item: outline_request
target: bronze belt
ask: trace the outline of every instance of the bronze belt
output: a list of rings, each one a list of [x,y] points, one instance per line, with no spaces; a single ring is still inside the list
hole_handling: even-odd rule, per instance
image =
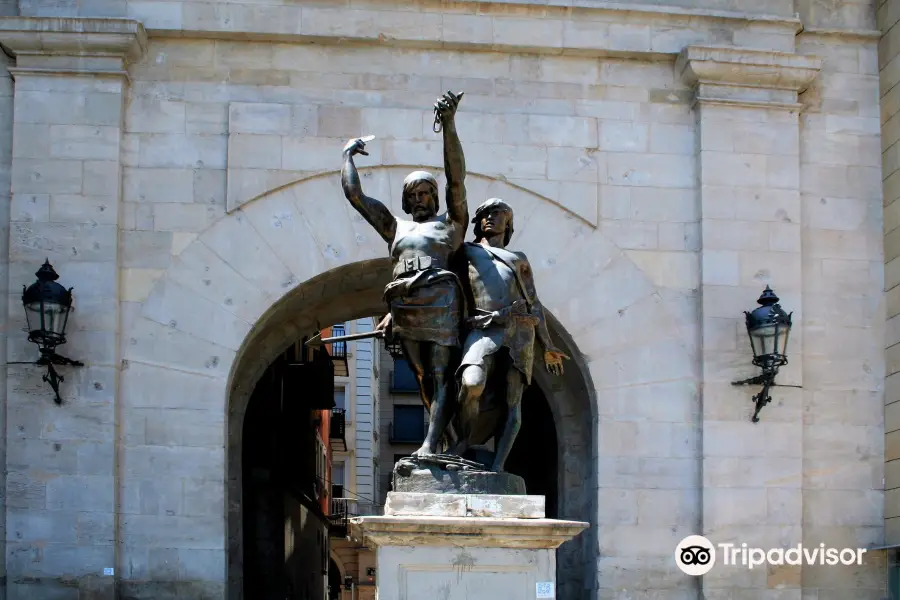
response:
[[[394,269],[395,277],[409,273],[426,270],[432,268],[438,269],[443,268],[441,261],[430,256],[412,256],[414,257],[403,258],[399,259]]]

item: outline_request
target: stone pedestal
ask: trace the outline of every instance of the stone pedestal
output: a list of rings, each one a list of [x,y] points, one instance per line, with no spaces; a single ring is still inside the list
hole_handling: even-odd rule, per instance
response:
[[[497,473],[488,471],[481,465],[477,468],[452,469],[454,465],[430,464],[423,459],[408,458],[397,463],[393,477],[393,487],[397,492],[422,494],[491,495],[526,495],[525,481],[522,477],[509,473]]]
[[[556,548],[581,533],[589,523],[545,519],[544,496],[416,493],[393,492],[388,494],[384,516],[359,517],[351,520],[351,536],[376,551],[377,598],[381,600],[409,600],[435,597],[444,600],[512,600],[556,597]]]

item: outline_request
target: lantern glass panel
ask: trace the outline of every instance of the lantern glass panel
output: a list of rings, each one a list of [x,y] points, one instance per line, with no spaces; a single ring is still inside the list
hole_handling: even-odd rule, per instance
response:
[[[30,338],[37,343],[54,345],[63,343],[69,312],[69,305],[47,300],[41,300],[24,305]]]
[[[783,356],[787,356],[787,348],[791,326],[787,324],[782,324],[778,330],[778,343],[777,352]]]
[[[69,306],[54,302],[49,302],[45,301],[43,306],[44,324],[44,329],[52,334],[56,336],[62,337],[65,332],[69,310]]]
[[[777,324],[767,324],[750,331],[751,342],[755,357],[760,357],[772,354],[776,352],[776,341],[778,340],[777,329]]]
[[[40,331],[43,329],[43,318],[42,303],[41,301],[29,303],[24,305],[28,329],[29,332]]]

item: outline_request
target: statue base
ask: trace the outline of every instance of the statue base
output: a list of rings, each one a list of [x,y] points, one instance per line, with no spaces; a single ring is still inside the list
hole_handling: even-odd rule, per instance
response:
[[[393,491],[406,493],[516,495],[525,495],[526,491],[524,479],[510,473],[497,473],[489,471],[483,464],[467,460],[451,455],[432,455],[421,457],[408,457],[396,462],[393,474]]]
[[[392,493],[388,494],[384,516],[357,517],[350,520],[351,538],[376,552],[376,597],[383,600],[422,598],[445,598],[449,600],[492,600],[498,598],[509,600],[527,600],[556,597],[556,548],[576,536],[587,527],[587,523],[545,518],[544,496],[469,495],[446,493]]]

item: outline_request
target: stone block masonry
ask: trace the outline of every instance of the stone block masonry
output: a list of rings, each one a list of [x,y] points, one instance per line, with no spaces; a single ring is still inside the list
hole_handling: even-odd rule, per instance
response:
[[[7,599],[112,598],[213,598],[242,598],[241,419],[256,378],[286,345],[316,326],[381,312],[386,247],[343,199],[337,176],[342,145],[351,137],[373,133],[369,156],[359,158],[364,189],[400,215],[400,184],[413,167],[442,171],[440,138],[431,131],[433,101],[447,89],[467,91],[458,116],[471,202],[501,196],[517,210],[513,245],[530,256],[541,297],[573,359],[563,382],[538,381],[553,411],[559,438],[559,517],[592,523],[588,532],[558,553],[560,598],[697,599],[700,589],[670,564],[674,545],[689,533],[768,546],[864,546],[894,539],[894,420],[894,305],[896,296],[894,181],[895,43],[866,30],[895,27],[894,0],[881,3],[709,0],[621,6],[609,3],[340,0],[333,2],[23,1],[1,7],[0,41],[11,55],[0,79],[0,182],[8,180],[11,199],[0,208],[0,264],[7,323],[0,331],[8,362],[33,360],[36,349],[25,340],[19,290],[48,257],[77,298],[64,353],[87,364],[65,373],[64,406],[57,407],[38,370],[20,364],[3,369],[5,501]],[[884,572],[869,564],[856,568],[795,567],[743,576],[706,578],[705,598],[880,598]],[[759,424],[749,423],[753,390],[729,385],[753,374],[742,318],[767,283],[795,315],[789,360],[776,388]]]

